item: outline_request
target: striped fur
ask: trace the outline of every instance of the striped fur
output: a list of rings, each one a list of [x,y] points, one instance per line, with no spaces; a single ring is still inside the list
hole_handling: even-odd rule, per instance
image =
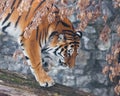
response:
[[[82,35],[81,32],[76,32],[74,29],[72,23],[66,18],[53,21],[55,22],[49,23],[46,17],[43,18],[43,22],[34,30],[32,31],[31,36],[29,39],[24,38],[23,34],[25,29],[31,22],[32,17],[33,17],[35,12],[40,8],[42,8],[45,3],[45,0],[39,3],[37,1],[39,0],[31,0],[31,6],[28,11],[25,12],[21,15],[20,16],[17,10],[17,9],[22,0],[10,0],[12,1],[11,12],[10,14],[8,10],[5,11],[3,16],[0,22],[0,31],[6,34],[9,34],[15,37],[16,38],[18,38],[18,42],[22,49],[26,59],[30,66],[31,70],[35,76],[36,80],[39,82],[40,86],[48,87],[54,85],[54,83],[53,79],[49,76],[47,74],[44,70],[42,66],[43,66],[42,62],[44,62],[41,60],[45,60],[45,62],[50,63],[46,60],[48,59],[54,63],[54,65],[58,64],[59,65],[65,65],[71,67],[73,67],[75,64],[75,60],[77,55],[77,51],[79,46],[81,35]],[[56,16],[60,17],[59,15]]]

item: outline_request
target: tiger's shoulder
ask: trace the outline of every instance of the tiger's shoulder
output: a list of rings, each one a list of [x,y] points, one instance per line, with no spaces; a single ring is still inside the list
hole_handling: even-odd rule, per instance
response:
[[[0,23],[1,27],[4,27],[4,30],[2,29],[4,31],[6,27],[8,27],[12,22],[12,27],[14,27],[14,29],[19,26],[21,30],[21,31],[25,31],[24,30],[28,24],[32,22],[32,19],[36,13],[37,10],[41,8],[45,5],[45,0],[41,1],[43,2],[37,2],[40,0],[3,0],[1,4],[1,7],[3,3],[4,7],[0,9],[4,9],[1,11],[0,10],[1,15],[0,13],[1,18],[0,19]]]
[[[52,3],[48,1],[44,0],[5,0],[0,3],[0,6],[4,5],[4,7],[0,7],[0,9],[4,9],[2,10],[0,10],[0,30],[5,33],[12,33],[16,36],[19,32],[20,33],[19,36],[22,33],[27,32],[31,33],[34,30],[39,26],[40,26],[40,30],[44,30],[43,29],[48,27],[49,25],[58,21],[61,21],[58,19],[61,19],[59,13],[59,9]],[[68,25],[63,22],[72,23],[69,20],[64,18],[64,19],[62,23],[65,25]],[[10,31],[14,31],[14,33],[12,32]]]

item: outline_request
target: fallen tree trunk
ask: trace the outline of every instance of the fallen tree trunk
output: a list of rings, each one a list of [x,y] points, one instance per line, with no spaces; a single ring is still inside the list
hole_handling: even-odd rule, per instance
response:
[[[55,86],[48,88],[41,88],[37,82],[28,77],[26,77],[23,75],[22,75],[15,73],[9,72],[11,71],[0,70],[0,96],[95,96],[93,95],[92,94],[81,91],[78,90],[73,88],[58,84],[55,84]]]

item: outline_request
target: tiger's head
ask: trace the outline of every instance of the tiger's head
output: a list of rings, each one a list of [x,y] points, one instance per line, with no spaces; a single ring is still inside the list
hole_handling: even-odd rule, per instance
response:
[[[65,19],[54,22],[53,23],[49,25],[48,32],[50,34],[49,36],[49,40],[48,38],[49,43],[47,43],[47,44],[43,49],[43,53],[45,53],[49,54],[49,59],[50,57],[52,61],[60,65],[65,65],[71,67],[73,67],[75,64],[76,57],[78,53],[77,53],[80,43],[80,39],[82,36],[82,32],[80,31],[75,32],[77,31],[75,31],[72,24],[69,20],[70,19],[64,18]]]

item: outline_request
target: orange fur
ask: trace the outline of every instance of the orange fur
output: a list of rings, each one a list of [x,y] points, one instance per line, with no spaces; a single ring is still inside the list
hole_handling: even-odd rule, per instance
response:
[[[40,44],[44,44],[45,40],[47,42],[49,42],[49,47],[53,48],[61,46],[61,50],[63,47],[63,51],[59,54],[62,54],[64,58],[64,62],[67,66],[72,67],[75,65],[75,61],[77,54],[77,52],[78,44],[74,44],[74,42],[77,43],[75,42],[79,43],[80,42],[78,36],[77,36],[72,24],[69,20],[70,19],[66,18],[61,19],[58,12],[58,14],[56,14],[56,18],[57,17],[54,22],[50,23],[48,22],[47,17],[48,16],[44,16],[41,24],[38,24],[40,25],[36,27],[39,29],[37,33],[37,29],[34,29],[31,34],[30,38],[26,39],[23,35],[24,35],[24,31],[26,27],[30,24],[35,14],[34,9],[39,5],[38,0],[33,0],[33,2],[30,8],[31,9],[26,19],[26,14],[27,16],[28,12],[23,12],[21,16],[20,20],[17,26],[19,26],[21,30],[21,33],[19,37],[19,41],[24,48],[24,52],[26,56],[28,56],[29,59],[31,64],[30,63],[32,70],[33,68],[34,74],[35,76],[37,81],[39,82],[41,86],[47,86],[45,85],[51,86],[53,85],[53,81],[51,77],[47,75],[47,74],[42,67],[42,56],[41,51],[42,49]],[[13,22],[14,23],[17,21],[19,16],[20,16],[18,11],[17,10],[18,1],[20,0],[16,0],[15,4],[13,6],[14,10],[11,15],[9,19],[9,21]],[[69,57],[67,51],[69,50],[64,48],[66,47],[64,46],[71,46],[70,42],[73,42],[73,47],[71,47],[71,51],[72,49],[73,51]],[[57,35],[54,35],[52,39],[50,41],[50,36],[55,30],[57,33]],[[69,34],[63,33],[63,29],[64,30],[72,31],[73,32]],[[64,40],[66,39],[64,39],[60,40],[59,35],[61,34],[68,39]],[[4,15],[4,19],[10,11],[7,10]],[[45,5],[45,1],[40,7],[39,9],[43,7]],[[67,38],[71,38],[69,39]]]

